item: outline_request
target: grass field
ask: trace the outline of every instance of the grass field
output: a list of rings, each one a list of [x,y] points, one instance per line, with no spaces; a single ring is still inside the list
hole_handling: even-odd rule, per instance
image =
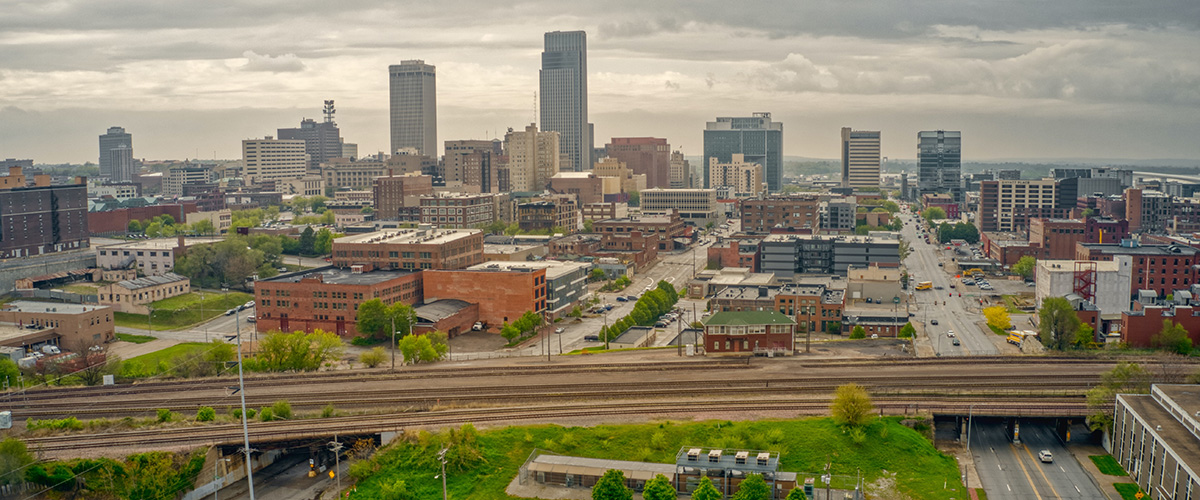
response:
[[[1021,299],[1015,295],[1002,295],[1001,297],[1007,309],[1010,314],[1025,314],[1025,311],[1022,311],[1018,306]]]
[[[117,339],[122,341],[140,344],[145,343],[156,340],[156,337],[141,335],[128,334],[116,333]]]
[[[1123,500],[1137,500],[1136,494],[1141,491],[1137,484],[1131,483],[1117,483],[1113,485]]]
[[[221,315],[226,311],[253,299],[252,295],[236,292],[224,294],[204,294],[202,301],[201,294],[195,292],[151,303],[154,310],[151,326],[154,331],[172,330],[196,324]],[[148,325],[147,315],[116,312],[113,317],[117,326],[146,329]]]
[[[93,295],[97,294],[98,287],[94,286],[84,285],[68,285],[61,288],[64,291],[77,294],[86,295]]]
[[[1008,332],[1002,329],[990,324],[987,325],[990,330],[997,335],[1003,336],[1007,337],[1008,333]]]
[[[203,351],[208,348],[208,344],[202,343],[182,343],[161,350],[138,356],[126,360],[126,362],[137,362],[150,369],[157,368],[162,361],[168,361],[178,356],[192,354]]]
[[[1111,455],[1092,455],[1088,458],[1096,465],[1100,472],[1106,475],[1119,476],[1127,476],[1127,473]]]
[[[475,447],[481,459],[447,466],[449,497],[464,500],[511,500],[504,490],[533,449],[565,455],[674,464],[675,452],[684,446],[771,450],[781,452],[781,470],[801,473],[798,481],[815,476],[832,460],[835,488],[852,486],[858,467],[869,484],[885,474],[894,475],[898,496],[938,500],[961,499],[967,497],[958,475],[957,461],[937,451],[926,437],[891,418],[879,419],[866,429],[866,440],[858,445],[829,418],[796,420],[677,422],[566,428],[552,425],[496,428],[479,433]],[[438,456],[442,437],[413,432],[408,441],[399,441],[351,468],[351,474],[359,479],[351,499],[381,499],[383,488],[403,480],[414,498],[441,498]]]

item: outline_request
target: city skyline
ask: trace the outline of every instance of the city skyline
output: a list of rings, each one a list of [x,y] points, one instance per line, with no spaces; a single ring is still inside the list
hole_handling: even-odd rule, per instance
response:
[[[790,126],[783,149],[791,156],[837,158],[842,125],[884,132],[883,157],[913,158],[915,132],[938,129],[960,130],[972,136],[970,160],[1023,157],[1200,158],[1200,147],[1190,137],[1200,122],[1193,111],[1200,102],[1200,66],[1190,55],[1200,48],[1198,7],[1187,1],[1106,7],[1074,1],[1019,11],[999,5],[911,6],[888,1],[840,17],[821,2],[764,4],[754,16],[702,2],[667,5],[622,4],[620,8],[533,2],[527,10],[468,4],[432,7],[419,4],[328,6],[315,3],[297,11],[276,12],[251,4],[233,10],[237,17],[144,2],[100,5],[69,1],[52,10],[21,4],[8,9],[0,24],[6,54],[0,64],[0,157],[29,157],[45,163],[94,161],[94,137],[115,122],[139,133],[138,157],[154,159],[238,158],[241,139],[262,136],[302,118],[319,118],[321,99],[337,99],[343,136],[367,154],[388,149],[386,66],[400,60],[422,59],[439,67],[439,138],[492,139],[532,121],[542,36],[547,31],[584,29],[589,35],[589,113],[598,146],[611,137],[663,137],[692,157],[700,155],[704,123],[713,116],[745,116],[762,110]],[[421,18],[422,26],[394,26],[397,18]],[[296,38],[303,31],[327,35]]]

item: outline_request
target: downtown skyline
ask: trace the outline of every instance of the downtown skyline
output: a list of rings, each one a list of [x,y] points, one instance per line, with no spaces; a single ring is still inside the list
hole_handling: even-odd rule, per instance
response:
[[[840,127],[883,131],[882,156],[913,159],[919,130],[961,130],[970,138],[963,161],[1027,157],[1200,158],[1200,145],[1192,138],[1200,126],[1200,65],[1192,55],[1200,48],[1197,6],[1182,1],[1146,6],[1096,6],[1080,1],[1020,11],[978,1],[949,10],[945,2],[915,8],[901,2],[874,2],[852,12],[839,12],[833,2],[765,2],[754,17],[727,5],[691,2],[650,5],[621,1],[609,6],[531,2],[513,8],[463,2],[448,6],[302,3],[284,13],[251,4],[211,12],[144,2],[107,2],[103,5],[66,1],[49,6],[7,1],[0,27],[0,155],[47,163],[95,161],[95,137],[115,125],[138,137],[137,157],[151,159],[240,158],[240,140],[268,135],[303,118],[319,119],[323,99],[336,99],[342,135],[365,155],[388,150],[388,65],[418,58],[438,67],[438,137],[442,140],[495,138],[533,122],[543,33],[579,29],[588,32],[589,119],[595,124],[594,146],[602,146],[612,137],[662,137],[691,157],[701,155],[704,124],[716,117],[768,112],[786,127],[784,155],[837,159]],[[388,19],[421,19],[419,24],[388,25]]]

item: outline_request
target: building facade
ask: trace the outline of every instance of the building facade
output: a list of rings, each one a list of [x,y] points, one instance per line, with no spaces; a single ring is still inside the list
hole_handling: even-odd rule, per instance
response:
[[[711,183],[710,187],[714,189],[729,188],[735,196],[762,196],[765,189],[762,166],[756,163],[744,162],[744,154],[733,154],[730,162],[726,163],[719,162],[714,158],[710,158],[708,166],[708,177]]]
[[[692,188],[697,187],[692,185],[692,175],[690,163],[680,151],[671,152],[669,168],[669,183],[668,188],[675,189]]]
[[[591,157],[593,147],[592,128],[588,121],[587,55],[586,33],[582,31],[553,31],[544,34],[544,50],[541,55],[541,69],[539,73],[540,126],[543,131],[559,133],[561,152],[570,164],[565,170],[581,171],[586,170],[594,163]]]
[[[156,301],[190,293],[190,282],[188,278],[169,272],[158,276],[150,276],[130,280],[126,280],[99,287],[97,291],[99,303],[103,305],[110,305],[117,311],[138,314],[150,314],[149,304]]]
[[[283,275],[255,282],[256,310],[256,330],[261,333],[276,331],[291,332],[296,330],[311,332],[318,329],[344,336],[359,336],[356,326],[358,305],[368,300],[379,299],[387,306],[395,303],[416,304],[422,300],[422,273],[410,271],[384,271],[358,272],[354,270],[327,267]]]
[[[842,188],[878,188],[880,184],[881,160],[881,144],[879,131],[856,131],[844,126],[841,130],[842,182]]]
[[[544,270],[546,282],[546,307],[545,312],[550,319],[566,317],[574,307],[582,304],[587,295],[587,276],[592,266],[588,263],[567,261],[543,260],[530,262],[514,261],[491,261],[472,266],[467,270]]]
[[[652,187],[671,188],[671,151],[669,143],[663,138],[639,137],[635,138],[612,138],[605,148],[607,156],[618,159],[626,164],[634,174],[646,175],[646,187]]]
[[[326,186],[336,189],[343,188],[357,188],[372,187],[373,183],[376,178],[388,175],[388,169],[383,161],[372,158],[357,160],[341,157],[328,160],[319,165],[319,171],[324,180]]]
[[[645,190],[640,193],[641,212],[647,214],[665,214],[674,211],[686,222],[699,226],[703,226],[710,222],[720,222],[715,189],[663,189],[655,188]]]
[[[298,128],[285,128],[277,129],[277,137],[282,140],[305,140],[305,150],[308,157],[308,168],[315,171],[320,164],[342,156],[342,142],[339,129],[330,116],[324,121],[319,123],[311,119],[303,119]],[[332,101],[327,101],[327,106],[332,106]]]
[[[170,196],[182,196],[184,192],[184,186],[193,185],[206,185],[210,183],[214,180],[214,174],[211,168],[200,166],[184,166],[169,169],[166,175],[163,179],[163,194]]]
[[[961,181],[961,131],[936,130],[936,131],[918,131],[918,194],[935,194],[942,193],[949,194],[955,203],[964,203]]]
[[[344,268],[361,265],[366,269],[404,270],[462,269],[482,262],[483,233],[476,229],[439,229],[422,225],[419,229],[400,229],[345,236],[334,240],[332,262],[335,267]]]
[[[500,220],[500,194],[439,193],[420,197],[420,223],[446,228],[469,229],[481,225],[486,225]]]
[[[12,187],[0,188],[0,257],[5,259],[34,256],[89,247],[88,202],[86,180],[80,177],[78,184],[50,185],[48,176],[40,176],[33,186],[27,188],[20,167],[11,167],[9,177],[17,176],[21,180]]]
[[[709,353],[729,353],[770,352],[789,356],[795,352],[795,340],[796,322],[786,315],[774,310],[764,311],[719,312],[704,320],[705,351]]]
[[[544,190],[552,177],[561,170],[561,156],[566,153],[561,149],[561,135],[555,131],[539,131],[535,125],[531,124],[522,131],[509,130],[505,135],[504,150],[508,158],[507,168],[508,172],[508,181],[511,191],[520,192],[536,192]]]
[[[1030,220],[1036,218],[1066,218],[1075,204],[1075,200],[1071,198],[1069,206],[1060,205],[1057,190],[1057,182],[1051,178],[1040,180],[997,180],[981,182],[976,222],[980,230],[986,232],[1011,232],[1028,229]]]
[[[741,231],[767,233],[773,230],[783,230],[789,232],[802,232],[815,233],[821,226],[820,202],[816,195],[800,195],[786,196],[774,195],[761,199],[748,199],[741,202]]]
[[[479,305],[479,318],[488,324],[490,331],[499,331],[499,326],[506,322],[510,323],[529,311],[540,314],[546,310],[548,301],[547,271],[543,268],[516,268],[489,267],[476,269],[436,270],[423,272],[424,297],[426,301],[446,299],[458,299]]]
[[[1200,399],[1196,385],[1153,384],[1150,394],[1117,394],[1110,446],[1112,455],[1149,499],[1186,499],[1200,491],[1200,453],[1196,452],[1200,433]]]
[[[731,162],[733,154],[744,154],[744,160],[757,163],[763,166],[764,177],[770,191],[774,192],[782,189],[783,123],[772,121],[770,112],[755,113],[750,117],[718,117],[715,121],[707,123],[704,133],[704,152],[703,165],[708,165],[713,157],[719,162]],[[704,188],[712,187],[706,169],[704,179]]]
[[[53,329],[52,335],[59,337],[57,344],[68,350],[75,350],[103,344],[115,340],[115,327],[112,308],[104,306],[23,301],[14,301],[0,306],[0,322],[27,325]]]
[[[132,136],[122,127],[110,127],[105,134],[99,136],[99,176],[103,178],[112,178],[113,174],[110,151],[119,147],[124,147],[132,150]],[[132,151],[130,151],[130,156],[132,156]]]
[[[550,230],[563,231],[567,234],[574,232],[578,229],[580,213],[579,208],[573,197],[568,195],[559,195],[547,199],[543,199],[517,204],[517,221],[522,231],[543,231]]]
[[[593,225],[593,231],[602,235],[621,235],[639,232],[645,235],[656,235],[660,238],[659,249],[665,251],[673,249],[673,243],[675,239],[684,237],[687,231],[684,221],[675,213],[671,212],[663,215],[643,215],[632,218],[611,219],[596,221]]]
[[[436,93],[436,70],[434,66],[425,64],[423,60],[405,60],[399,65],[389,65],[390,113],[391,154],[406,148],[415,148],[419,154],[437,157],[437,116]]]
[[[421,197],[432,195],[433,191],[433,181],[431,176],[415,174],[408,175],[377,177],[373,180],[372,193],[376,218],[380,220],[390,220],[398,218],[402,208],[419,206]]]
[[[242,141],[244,169],[244,176],[248,183],[253,183],[271,180],[299,179],[305,176],[308,160],[306,149],[306,142],[302,140],[279,140],[269,136],[263,139],[250,139]]]

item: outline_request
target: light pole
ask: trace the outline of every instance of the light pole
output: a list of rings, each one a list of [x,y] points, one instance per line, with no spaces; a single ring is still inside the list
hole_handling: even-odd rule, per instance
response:
[[[241,402],[241,412],[244,442],[245,463],[248,485],[249,496],[251,500],[255,499],[251,460],[251,451],[248,434],[248,420],[246,404],[243,369],[242,348],[242,340],[240,334],[240,311],[235,311],[235,321],[237,337],[238,371],[239,387],[239,391]]]
[[[447,462],[445,456],[448,451],[448,448],[444,448],[438,452],[438,458],[441,465],[441,475],[443,490],[443,500],[447,500],[446,478],[445,467]]]
[[[395,372],[396,350],[397,349],[396,336],[395,320],[394,316],[390,318],[391,323],[392,337],[391,343],[392,363],[391,370]]]
[[[337,434],[334,435],[334,440],[329,443],[330,450],[334,452],[335,456],[335,469],[330,473],[336,480],[337,490],[337,494],[339,497],[341,492],[340,483],[340,452],[343,447],[342,443],[337,440]]]

